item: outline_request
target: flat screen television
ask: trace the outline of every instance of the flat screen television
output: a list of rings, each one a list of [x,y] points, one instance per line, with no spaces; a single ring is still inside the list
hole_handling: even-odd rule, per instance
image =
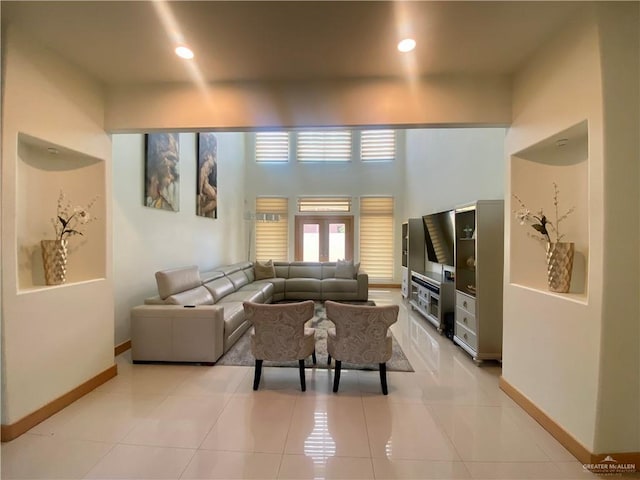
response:
[[[422,216],[425,232],[426,252],[429,261],[449,266],[454,266],[455,210],[450,210]]]

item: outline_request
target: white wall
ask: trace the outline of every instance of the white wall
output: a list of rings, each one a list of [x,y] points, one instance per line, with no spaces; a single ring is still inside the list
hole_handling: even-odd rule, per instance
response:
[[[2,202],[2,424],[10,425],[113,366],[113,300],[111,270],[111,207],[108,201],[102,207],[104,229],[98,229],[105,238],[98,240],[104,246],[99,254],[106,268],[102,268],[103,275],[84,281],[71,281],[63,286],[26,288],[18,283],[18,225],[23,223],[28,211],[22,201],[18,146],[18,136],[21,132],[46,143],[63,147],[93,158],[104,164],[101,175],[87,177],[107,199],[111,196],[110,168],[111,143],[103,128],[104,106],[102,89],[97,83],[54,54],[10,28],[3,40],[4,62],[3,67]],[[42,190],[33,193],[45,199],[41,207],[55,214],[58,185],[42,184]],[[48,232],[52,227],[47,221],[39,227]],[[78,198],[80,204],[90,200]],[[33,221],[45,221],[41,216]]]
[[[220,128],[230,130],[270,127],[276,128],[309,126],[414,125],[507,125],[510,120],[510,79],[507,75],[492,76],[481,75],[477,76],[436,76],[414,80],[405,78],[389,79],[358,79],[319,81],[300,81],[257,83],[212,83],[203,88],[193,84],[123,85],[111,88],[108,93],[108,108],[105,119],[108,130],[112,132],[126,132],[173,128],[197,129],[202,128]]]
[[[218,133],[218,218],[214,219],[196,216],[196,133],[180,133],[180,212],[173,212],[144,207],[144,134],[113,134],[113,234],[115,302],[115,343],[119,344],[130,338],[129,312],[132,307],[143,303],[145,297],[157,295],[154,271],[188,265],[197,265],[203,270],[243,260],[245,239],[243,215],[244,181],[245,133]]]
[[[597,8],[602,70],[605,139],[604,144],[605,171],[603,181],[605,200],[603,282],[603,309],[598,413],[596,419],[595,452],[640,451],[640,312],[636,300],[640,295],[640,225],[638,221],[640,194],[637,180],[640,169],[640,44],[640,3],[599,4]]]
[[[620,87],[628,88],[624,81],[607,87],[602,81],[628,74],[637,87],[637,2],[622,6],[604,4],[587,8],[543,47],[514,79],[513,122],[507,136],[507,178],[511,178],[511,155],[584,120],[588,121],[588,199],[577,208],[586,209],[588,218],[588,291],[583,295],[566,294],[556,295],[544,290],[509,283],[511,270],[512,216],[507,214],[505,246],[504,337],[503,377],[591,452],[639,451],[638,416],[640,403],[638,393],[638,262],[637,193],[638,162],[620,154],[634,152],[628,146],[637,140],[637,132],[610,121],[608,95],[623,99],[617,109],[637,105],[637,94],[628,97]],[[614,40],[615,48],[630,49],[628,63],[619,62],[616,53],[602,49],[602,38]],[[602,30],[603,13],[610,13],[612,9],[623,9],[616,14],[617,25]],[[608,137],[613,128],[624,145],[622,149],[610,144]],[[509,184],[506,193],[506,212],[516,208],[511,198],[511,188]],[[621,208],[634,219],[630,222],[619,222]],[[601,62],[605,56],[616,65],[605,70]],[[609,263],[617,268],[615,272],[604,266]]]
[[[456,206],[481,199],[504,199],[504,150],[505,128],[437,128],[435,129],[409,129],[406,133],[406,197],[405,214],[407,218],[419,217],[425,214],[450,209]]]
[[[396,221],[394,234],[395,244],[399,249],[402,208],[405,201],[404,178],[404,132],[398,131],[398,150],[397,159],[392,162],[363,162],[355,158],[351,161],[337,164],[313,163],[306,164],[295,161],[279,164],[257,164],[253,156],[255,135],[248,134],[248,154],[246,164],[246,206],[249,211],[255,212],[255,199],[259,196],[283,196],[289,198],[289,252],[290,260],[294,260],[294,229],[297,198],[301,196],[328,195],[353,197],[352,212],[357,220],[359,213],[358,197],[363,196],[393,196]],[[359,222],[354,223],[354,259],[359,260]],[[394,278],[394,282],[400,283],[400,254],[398,249],[393,256],[396,261]]]

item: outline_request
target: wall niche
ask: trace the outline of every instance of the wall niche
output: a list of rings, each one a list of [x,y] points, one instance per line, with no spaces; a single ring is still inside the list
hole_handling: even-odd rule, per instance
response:
[[[55,239],[55,232],[52,220],[56,218],[59,194],[62,190],[72,206],[86,207],[94,197],[98,197],[90,212],[94,220],[84,226],[82,234],[69,237],[67,273],[67,282],[60,286],[104,278],[106,267],[106,230],[105,161],[23,133],[18,134],[18,158],[16,212],[18,277],[18,290],[24,292],[47,288],[44,277],[40,241],[44,239]]]
[[[511,193],[518,196],[532,213],[537,215],[542,210],[551,223],[556,224],[556,209],[554,205],[554,181],[558,187],[558,214],[561,218],[570,208],[574,208],[573,212],[559,223],[560,233],[564,235],[563,241],[575,243],[575,254],[571,286],[568,294],[557,294],[548,291],[547,284],[545,251],[546,242],[537,240],[537,232],[530,225],[521,225],[513,214],[521,207],[513,195],[510,200],[511,211],[510,232],[510,283],[530,288],[544,292],[586,302],[588,290],[587,280],[589,243],[588,162],[589,145],[588,124],[585,120],[522,150],[511,156]],[[550,236],[555,242],[555,233]]]

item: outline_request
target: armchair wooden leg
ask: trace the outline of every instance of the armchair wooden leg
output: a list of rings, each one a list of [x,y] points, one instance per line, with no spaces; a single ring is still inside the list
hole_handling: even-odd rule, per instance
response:
[[[331,365],[331,356],[329,353],[328,356],[327,365]]]
[[[305,359],[300,359],[299,362],[300,383],[301,387],[301,391],[306,391],[305,371],[304,360]]]
[[[386,373],[386,363],[380,363],[379,366],[380,374],[380,378],[382,389],[383,394],[386,395],[388,394],[387,382]]]
[[[341,366],[341,362],[340,360],[336,360],[335,362],[334,377],[333,392],[336,393],[338,392],[340,378]]]
[[[258,390],[258,387],[260,382],[262,366],[263,360],[260,360],[256,359],[255,364],[254,376],[253,391]]]
[[[316,354],[315,348],[312,354],[312,360],[314,365],[318,364],[317,363]]]

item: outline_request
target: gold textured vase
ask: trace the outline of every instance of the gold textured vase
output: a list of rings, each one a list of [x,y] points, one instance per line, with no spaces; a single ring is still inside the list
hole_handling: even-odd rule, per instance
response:
[[[58,285],[66,282],[67,254],[67,240],[42,240],[41,242],[43,265],[44,266],[45,280],[47,285]]]
[[[564,293],[569,292],[571,280],[574,255],[574,243],[570,242],[548,242],[546,252],[548,284],[549,290],[553,292]]]

